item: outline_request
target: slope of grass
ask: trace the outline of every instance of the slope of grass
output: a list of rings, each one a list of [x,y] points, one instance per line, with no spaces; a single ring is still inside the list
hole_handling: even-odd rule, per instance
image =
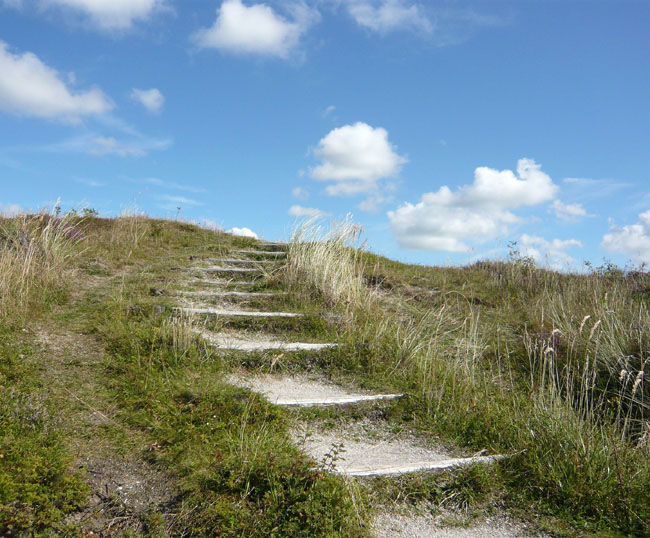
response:
[[[420,502],[466,507],[496,498],[524,514],[545,514],[571,524],[567,534],[650,536],[650,431],[647,378],[650,278],[646,273],[624,273],[611,267],[576,276],[539,269],[523,258],[446,268],[408,266],[355,249],[359,230],[348,222],[333,231],[304,227],[290,245],[286,266],[265,276],[254,289],[288,289],[291,296],[276,300],[276,305],[305,312],[304,320],[205,321],[205,327],[258,330],[315,341],[339,338],[342,346],[305,359],[301,354],[214,354],[169,307],[190,256],[218,258],[232,250],[254,246],[255,241],[204,230],[186,223],[152,220],[138,214],[106,219],[38,215],[0,221],[0,535],[83,534],[85,527],[72,516],[88,504],[88,487],[76,453],[94,439],[77,443],[66,435],[102,435],[101,444],[164,472],[176,493],[170,504],[140,515],[127,533],[156,536],[366,536],[370,496],[307,460],[290,441],[288,415],[253,393],[227,385],[224,378],[234,366],[266,371],[314,370],[370,389],[404,391],[405,397],[380,411],[395,430],[410,429],[473,449],[513,455],[497,466],[446,475],[373,482],[374,500]],[[111,423],[88,431],[67,423],[60,402],[72,398],[54,382],[52,358],[39,353],[33,327],[76,330],[105,351],[94,364],[98,409]],[[302,414],[336,418],[338,411],[306,411]],[[73,369],[87,358],[75,355],[63,367]]]
[[[301,240],[310,232],[301,229],[290,249],[288,279],[305,294],[324,299],[341,313],[340,330],[356,358],[345,363],[350,376],[363,378],[368,386],[388,385],[409,394],[393,412],[393,421],[446,437],[470,448],[514,455],[500,466],[495,482],[505,484],[505,494],[513,507],[539,506],[542,511],[571,521],[580,528],[648,536],[650,519],[650,420],[648,416],[648,340],[650,325],[647,315],[650,279],[646,273],[625,273],[609,267],[583,275],[560,274],[534,267],[530,260],[515,257],[507,262],[483,262],[461,268],[438,268],[406,265],[351,249],[356,233],[347,222],[312,242]],[[319,275],[336,272],[338,289],[358,290],[354,302],[347,293],[333,294]],[[359,277],[365,278],[366,287],[358,289]]]

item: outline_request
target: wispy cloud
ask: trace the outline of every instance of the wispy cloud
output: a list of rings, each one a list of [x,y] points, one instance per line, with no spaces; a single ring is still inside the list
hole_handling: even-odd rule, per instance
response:
[[[106,186],[107,184],[104,182],[98,181],[93,179],[83,178],[74,178],[74,182],[91,187],[97,188]]]
[[[620,191],[635,186],[631,183],[609,179],[578,178],[572,177],[562,179],[563,184],[582,199],[590,199],[606,197],[610,196]]]
[[[182,196],[164,195],[156,195],[155,198],[159,202],[158,206],[163,209],[172,210],[178,210],[187,207],[196,207],[205,205],[203,202],[190,198]]]
[[[330,216],[331,214],[317,208],[300,206],[301,205],[292,205],[288,211],[289,215],[297,217],[323,217]]]
[[[152,178],[147,178],[135,180],[133,181],[142,182],[151,185],[163,188],[183,191],[193,193],[203,193],[207,192],[207,189],[200,187],[196,187],[191,185],[183,184],[171,181],[167,181],[157,178],[150,177]]]
[[[160,151],[168,149],[174,142],[169,138],[155,138],[142,135],[138,137],[126,137],[122,139],[92,132],[87,132],[83,134],[67,138],[57,142],[47,144],[6,147],[2,149],[4,153],[38,152],[61,153],[83,153],[98,156],[115,155],[121,157],[142,157],[153,151]]]

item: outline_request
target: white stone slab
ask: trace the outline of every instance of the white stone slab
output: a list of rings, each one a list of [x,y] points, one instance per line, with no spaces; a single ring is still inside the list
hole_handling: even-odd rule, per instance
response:
[[[312,435],[303,438],[304,450],[317,461],[328,463],[328,454],[332,454],[335,446],[342,444],[343,448],[331,464],[331,471],[340,474],[359,477],[388,476],[447,469],[474,464],[487,464],[492,463],[504,457],[499,455],[491,456],[452,457],[445,451],[425,448],[408,439],[390,438],[379,440],[363,437],[352,439],[343,431]]]
[[[303,315],[299,313],[279,312],[262,312],[254,311],[232,310],[217,308],[204,308],[182,307],[177,307],[175,310],[190,314],[208,314],[226,316],[251,317],[300,317]]]
[[[298,406],[302,407],[321,406],[344,405],[368,401],[387,400],[399,398],[403,394],[374,394],[349,391],[337,385],[323,381],[309,379],[301,376],[292,376],[292,377],[265,375],[264,376],[250,377],[233,376],[228,380],[233,384],[244,387],[261,394],[273,404],[285,406]]]

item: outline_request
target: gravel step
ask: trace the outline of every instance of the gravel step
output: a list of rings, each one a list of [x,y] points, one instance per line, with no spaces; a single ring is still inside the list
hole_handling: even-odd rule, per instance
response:
[[[229,380],[232,384],[244,387],[261,394],[268,400],[276,405],[305,407],[342,405],[358,403],[368,401],[389,400],[399,398],[403,394],[373,394],[348,391],[341,387],[321,380],[313,380],[303,377],[281,377],[269,375],[253,377],[232,376]]]
[[[217,308],[204,308],[182,307],[176,307],[174,310],[189,314],[206,314],[224,316],[251,317],[300,317],[304,314],[285,312],[263,312],[255,311],[233,310]]]

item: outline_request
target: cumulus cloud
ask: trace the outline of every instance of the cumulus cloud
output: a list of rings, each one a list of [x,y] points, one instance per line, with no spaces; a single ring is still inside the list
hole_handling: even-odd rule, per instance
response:
[[[226,232],[236,236],[248,237],[258,239],[258,235],[254,232],[248,228],[244,227],[240,228],[234,227]]]
[[[143,105],[149,112],[156,113],[160,112],[164,104],[165,99],[162,93],[156,88],[145,90],[134,88],[130,95],[133,100]]]
[[[74,92],[65,84],[56,70],[46,65],[34,53],[15,54],[9,51],[6,43],[0,40],[0,109],[13,114],[49,119],[56,119],[75,123],[85,116],[105,114],[113,107],[108,97],[98,87],[80,92]]]
[[[271,7],[265,4],[254,4],[250,6],[243,4],[241,0],[225,0],[218,11],[216,20],[211,27],[199,30],[192,36],[195,43],[202,48],[215,48],[227,52],[239,54],[248,54],[288,58],[297,47],[301,37],[320,17],[317,11],[303,2],[297,2],[286,6],[293,19],[289,20],[275,12]]]
[[[421,5],[403,0],[346,0],[345,5],[348,12],[359,25],[369,29],[383,34],[398,30],[416,30],[430,33],[433,28]]]
[[[62,7],[83,13],[96,25],[105,30],[124,30],[130,28],[135,20],[145,20],[157,9],[164,5],[164,0],[43,0],[44,5]]]
[[[292,196],[300,200],[306,200],[309,196],[309,192],[305,189],[301,187],[295,187],[292,191]]]
[[[627,225],[622,227],[612,226],[609,233],[603,236],[601,246],[610,252],[623,254],[631,256],[637,261],[643,263],[650,263],[650,210],[639,214],[637,224]]]
[[[562,220],[569,221],[577,220],[589,216],[587,212],[581,204],[565,204],[559,200],[554,200],[550,207],[551,210],[555,213],[556,217]]]
[[[326,187],[326,192],[332,196],[374,193],[378,190],[378,180],[396,176],[407,159],[397,153],[395,147],[388,141],[388,132],[380,127],[374,128],[365,123],[358,122],[354,124],[334,129],[327,134],[313,151],[316,158],[320,160],[321,164],[310,170],[311,177],[319,181],[334,182]]]
[[[331,214],[319,209],[310,207],[306,207],[298,205],[293,205],[288,211],[289,215],[297,217],[325,217]]]
[[[566,251],[572,248],[582,248],[583,244],[581,241],[574,239],[563,240],[557,239],[550,241],[538,236],[523,234],[520,239],[521,245],[521,251],[524,256],[529,256],[538,263],[545,263],[556,269],[562,269],[574,263],[575,259],[570,256]]]
[[[470,247],[467,241],[483,242],[508,232],[510,225],[520,222],[520,218],[511,211],[521,206],[533,206],[553,199],[558,189],[551,179],[533,159],[519,159],[516,174],[509,170],[498,171],[487,167],[480,167],[475,170],[474,181],[471,185],[464,185],[454,193],[448,186],[442,186],[438,191],[423,194],[419,203],[413,204],[407,202],[394,211],[388,212],[392,230],[402,248],[416,250],[441,250],[455,252],[468,252]]]

